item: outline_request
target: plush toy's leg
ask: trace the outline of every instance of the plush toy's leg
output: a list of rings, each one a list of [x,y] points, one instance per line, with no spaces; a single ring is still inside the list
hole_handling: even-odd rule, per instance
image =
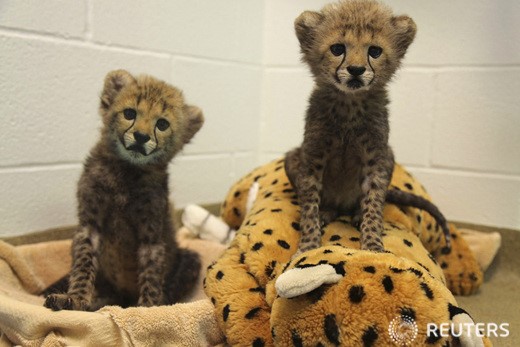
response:
[[[475,256],[478,263],[484,272],[491,264],[497,253],[501,245],[501,235],[497,232],[487,233],[489,232],[483,232],[467,229],[458,229],[461,235],[468,245],[470,249]]]
[[[450,318],[452,321],[452,325],[453,329],[452,334],[458,338],[460,342],[460,346],[465,347],[484,347],[484,337],[483,332],[479,331],[475,323],[468,313],[462,309],[458,307],[454,306],[450,304],[449,307],[450,314]]]
[[[447,286],[454,295],[469,295],[474,293],[481,286],[483,279],[483,273],[474,255],[469,248],[467,244],[456,227],[450,224],[450,228],[452,239],[452,247],[450,252],[440,252],[436,256],[437,261],[443,270],[447,282]]]
[[[235,237],[236,231],[227,224],[220,218],[213,215],[205,209],[199,206],[191,204],[185,207],[182,217],[183,225],[187,227],[191,232],[193,236],[197,236],[203,239],[219,242],[223,244],[229,244],[234,237]],[[251,209],[255,200],[256,200],[259,188],[258,182],[253,182],[248,193],[244,213],[239,212],[238,214],[243,215],[247,214]]]
[[[183,225],[188,228],[193,236],[197,236],[203,239],[214,241],[224,244],[228,244],[234,237],[236,232],[221,219],[213,215],[208,211],[201,207],[196,205],[188,205],[184,210],[182,217]]]
[[[221,210],[221,218],[234,229],[238,230],[243,221],[247,213],[252,207],[252,202],[257,199],[257,194],[261,187],[259,184],[255,186],[258,181],[274,170],[276,172],[282,172],[284,165],[284,159],[280,159],[269,164],[257,168],[237,182],[234,186],[231,187],[223,204]],[[258,198],[263,198],[268,196],[259,196]]]
[[[233,246],[226,251],[226,257],[220,259],[213,265],[209,267],[205,281],[205,290],[214,306],[219,325],[226,334],[228,344],[234,346],[261,346],[273,344],[270,328],[270,308],[266,301],[266,289],[259,284],[253,275],[249,274],[246,266],[240,262],[242,255],[237,245],[244,236],[238,235]]]
[[[296,268],[289,270],[278,277],[275,285],[277,293],[280,297],[286,298],[290,298],[302,295],[308,293],[324,284],[329,284],[336,283],[344,277],[337,273],[334,267],[329,264],[321,264],[315,266],[303,268]]]

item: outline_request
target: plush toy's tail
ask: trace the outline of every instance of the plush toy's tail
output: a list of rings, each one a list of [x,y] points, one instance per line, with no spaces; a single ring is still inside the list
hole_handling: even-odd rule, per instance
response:
[[[444,253],[448,253],[451,249],[451,237],[448,225],[446,220],[444,216],[437,207],[430,201],[420,196],[410,193],[395,189],[388,189],[386,196],[386,202],[395,204],[400,205],[409,206],[421,209],[427,211],[436,221],[443,231],[445,238],[446,244],[442,251]]]

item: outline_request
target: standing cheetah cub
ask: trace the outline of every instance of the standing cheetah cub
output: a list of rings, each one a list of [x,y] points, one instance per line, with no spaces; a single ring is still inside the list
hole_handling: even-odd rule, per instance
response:
[[[298,195],[301,208],[301,238],[298,253],[319,247],[321,225],[330,222],[340,213],[350,214],[360,218],[361,249],[380,252],[384,251],[381,235],[383,227],[383,209],[385,201],[427,209],[442,227],[448,244],[448,229],[444,218],[433,204],[417,196],[396,190],[387,191],[394,165],[394,157],[388,142],[389,132],[386,85],[397,69],[416,33],[416,26],[412,19],[406,16],[394,16],[388,7],[375,1],[345,0],[324,7],[320,12],[304,11],[295,21],[296,34],[300,44],[303,61],[309,65],[315,84],[306,114],[304,137],[302,145],[286,154],[286,168],[287,174]]]
[[[106,77],[101,97],[100,112],[103,122],[101,138],[86,160],[77,190],[79,227],[73,238],[72,250],[73,264],[68,279],[68,291],[64,294],[52,294],[46,297],[45,306],[55,310],[94,310],[105,304],[149,306],[174,303],[194,286],[200,271],[200,261],[196,253],[177,247],[171,216],[171,207],[168,197],[168,165],[170,161],[203,125],[203,115],[199,108],[185,104],[181,91],[163,82],[148,76],[135,78],[126,71],[118,70],[109,73]]]

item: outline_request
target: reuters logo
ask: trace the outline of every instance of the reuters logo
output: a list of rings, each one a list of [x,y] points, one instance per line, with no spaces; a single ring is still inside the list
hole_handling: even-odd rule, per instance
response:
[[[388,328],[388,332],[391,339],[397,346],[411,346],[412,342],[416,339],[418,332],[418,328],[416,323],[414,319],[406,315],[398,316],[391,321]]]

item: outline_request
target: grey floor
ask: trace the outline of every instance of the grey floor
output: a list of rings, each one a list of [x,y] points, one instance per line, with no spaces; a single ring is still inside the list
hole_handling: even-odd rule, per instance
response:
[[[477,294],[470,296],[456,298],[460,306],[469,312],[476,322],[501,324],[508,323],[509,337],[491,337],[494,346],[508,346],[515,347],[520,346],[520,231],[508,230],[492,229],[501,233],[502,239],[502,246],[492,264],[485,274],[485,279],[484,283]]]

